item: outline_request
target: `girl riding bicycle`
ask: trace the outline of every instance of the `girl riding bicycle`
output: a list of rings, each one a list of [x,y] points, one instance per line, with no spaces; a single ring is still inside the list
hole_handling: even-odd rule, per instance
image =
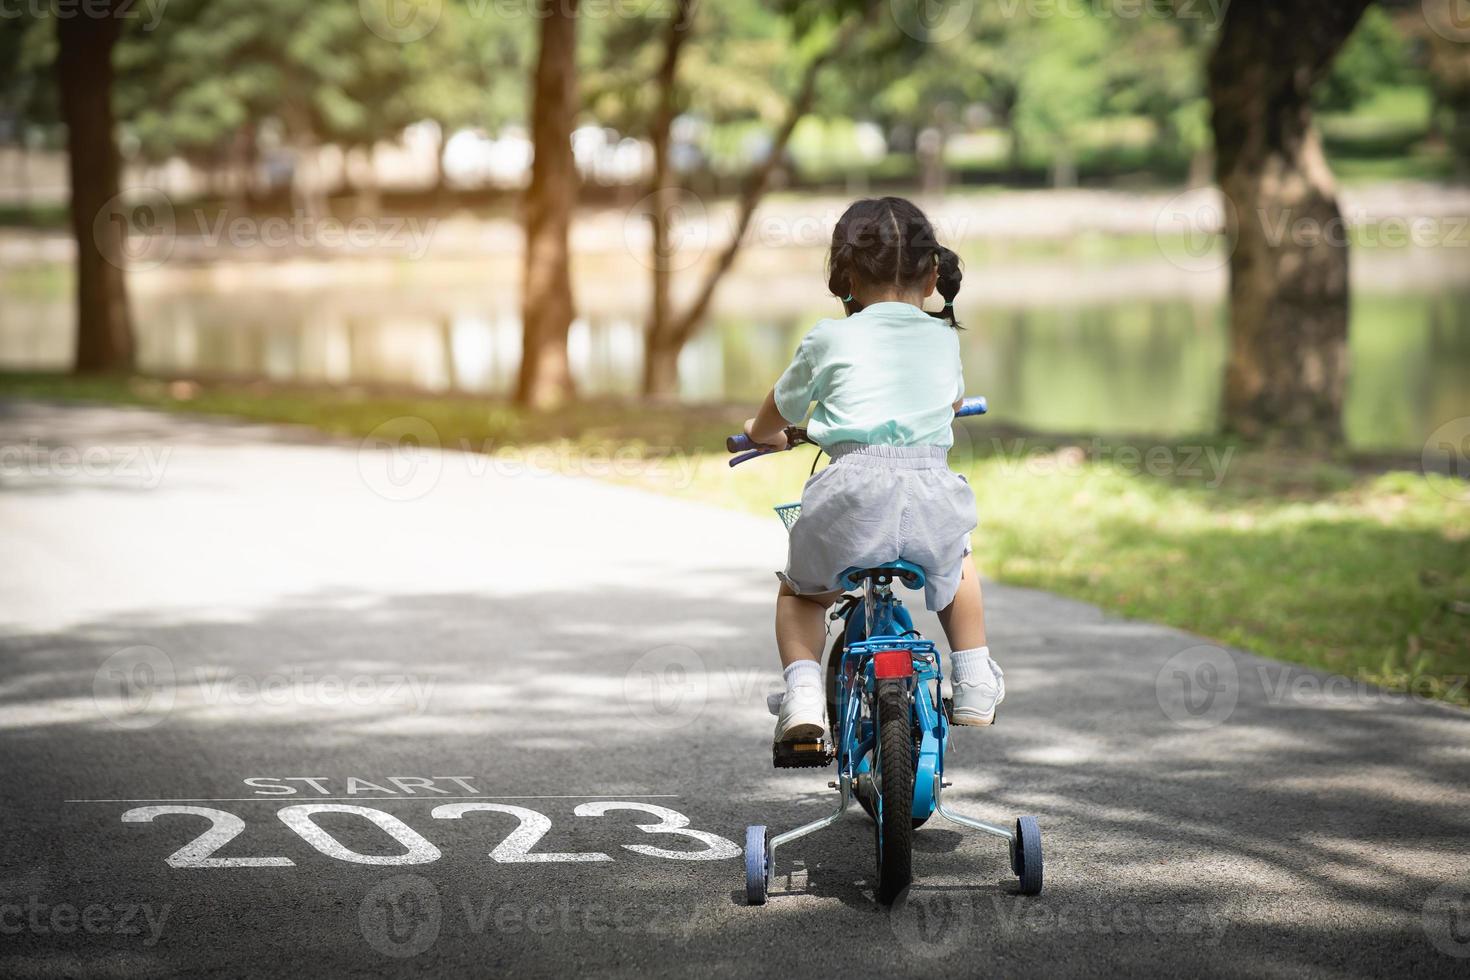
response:
[[[846,318],[820,321],[803,339],[793,360],[744,431],[756,443],[771,450],[786,448],[785,427],[800,424],[815,401],[807,429],[810,439],[824,447],[834,462],[806,482],[777,599],[776,636],[786,684],[776,727],[777,742],[819,737],[826,727],[826,701],[820,665],[827,608],[842,595],[837,579],[846,568],[873,566],[903,557],[926,570],[925,605],[937,612],[952,651],[953,723],[988,726],[1005,694],[1002,671],[990,657],[986,641],[981,586],[970,554],[969,535],[976,525],[975,499],[967,481],[947,467],[954,414],[965,393],[953,305],[963,277],[956,253],[938,244],[932,225],[917,206],[899,197],[860,200],[849,207],[835,227],[828,259],[828,289],[842,301]],[[922,304],[937,291],[945,302],[941,312],[925,312]]]

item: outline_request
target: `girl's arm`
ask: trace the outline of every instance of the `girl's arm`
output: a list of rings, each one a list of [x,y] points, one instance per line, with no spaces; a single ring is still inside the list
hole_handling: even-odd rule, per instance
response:
[[[744,425],[744,431],[757,445],[775,450],[786,449],[787,441],[785,433],[786,426],[794,424],[783,418],[776,406],[774,389],[765,398],[755,417],[747,420]]]

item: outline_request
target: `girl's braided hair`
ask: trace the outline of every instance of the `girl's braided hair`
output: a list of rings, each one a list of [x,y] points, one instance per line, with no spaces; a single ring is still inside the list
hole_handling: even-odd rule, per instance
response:
[[[937,265],[937,290],[946,303],[942,311],[930,313],[958,329],[953,307],[963,277],[958,255],[938,243],[932,226],[921,210],[910,201],[896,197],[858,200],[848,208],[835,226],[827,265],[829,290],[843,301],[845,311],[849,316],[863,307],[851,298],[854,279],[870,285],[890,284],[905,289],[921,286]]]

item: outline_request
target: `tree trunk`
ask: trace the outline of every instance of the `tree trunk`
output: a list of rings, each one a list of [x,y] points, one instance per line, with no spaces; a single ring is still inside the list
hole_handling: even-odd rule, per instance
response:
[[[1348,246],[1334,184],[1312,116],[1311,93],[1354,28],[1370,0],[1236,0],[1230,6],[1208,68],[1216,152],[1216,176],[1226,199],[1230,242],[1230,350],[1224,394],[1225,429],[1251,439],[1278,434],[1295,443],[1337,442],[1342,438],[1341,413],[1347,368]]]
[[[577,177],[570,139],[578,103],[575,55],[577,0],[540,0],[541,46],[533,82],[532,133],[534,152],[531,180],[523,202],[526,233],[522,298],[523,352],[516,394],[517,404],[539,409],[553,409],[574,395],[567,350],[567,335],[575,314],[570,273],[569,231],[577,190]]]
[[[653,149],[652,199],[650,203],[652,287],[650,318],[645,331],[645,348],[643,390],[648,396],[667,397],[677,393],[677,349],[668,350],[672,315],[670,277],[672,262],[670,225],[678,206],[678,186],[669,160],[672,123],[677,113],[677,72],[680,53],[691,32],[694,0],[676,0],[676,7],[666,32],[663,56],[655,80],[658,96],[658,104],[650,128],[650,139]]]
[[[1456,177],[1461,180],[1470,179],[1470,21],[1460,0],[1425,0],[1423,12],[1426,25],[1420,30],[1427,50],[1431,93],[1433,98],[1429,139],[1443,139],[1454,163]]]
[[[647,397],[670,399],[679,394],[678,361],[683,344],[676,344],[669,339],[667,333],[648,337],[644,360],[644,392]]]
[[[755,212],[785,151],[795,127],[809,111],[815,97],[817,79],[824,67],[849,47],[859,30],[873,18],[881,4],[870,0],[859,15],[850,17],[828,44],[806,67],[799,87],[788,106],[787,113],[773,140],[768,157],[746,174],[738,203],[736,220],[731,237],[706,274],[689,307],[677,315],[667,308],[663,321],[653,320],[662,327],[656,331],[651,328],[645,343],[645,396],[666,397],[676,393],[677,375],[675,368],[679,353],[702,321],[720,281],[733,265]]]
[[[74,366],[77,372],[124,371],[132,368],[135,350],[125,282],[125,247],[128,213],[119,200],[120,155],[116,144],[111,99],[113,78],[112,51],[123,22],[116,16],[56,17],[58,45],[56,68],[62,117],[66,125],[70,192],[70,219],[76,244],[77,316],[77,342]]]

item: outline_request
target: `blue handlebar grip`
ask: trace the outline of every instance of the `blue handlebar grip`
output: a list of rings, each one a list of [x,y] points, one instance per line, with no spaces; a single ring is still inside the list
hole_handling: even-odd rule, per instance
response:
[[[726,448],[729,453],[736,453],[749,450],[756,448],[756,445],[746,434],[740,434],[728,436],[726,440]]]
[[[768,451],[761,449],[753,449],[739,455],[732,457],[729,462],[728,466],[733,467],[750,460],[764,455],[768,455]]]
[[[955,413],[957,417],[975,416],[985,414],[988,410],[987,398],[983,396],[973,396],[962,400],[959,410]]]

